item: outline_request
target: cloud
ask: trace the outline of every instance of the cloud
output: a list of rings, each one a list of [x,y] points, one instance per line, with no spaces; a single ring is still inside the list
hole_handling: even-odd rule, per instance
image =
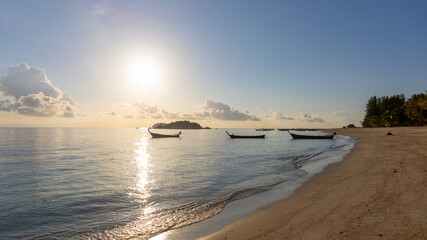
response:
[[[210,116],[212,118],[222,120],[243,121],[247,120],[256,121],[260,121],[260,119],[255,116],[256,115],[251,114],[247,111],[243,113],[238,110],[231,108],[229,105],[211,100],[207,100],[203,106],[201,106],[201,107],[205,114]]]
[[[72,112],[64,112],[63,117],[68,118],[74,118],[75,114]]]
[[[322,118],[318,117],[312,117],[311,115],[307,114],[302,114],[301,113],[300,118],[302,121],[315,122],[324,122],[324,120]]]
[[[151,114],[150,117],[156,119],[162,119],[163,118],[162,114],[158,114],[160,113],[156,114]]]
[[[161,110],[161,112],[164,117],[164,118],[171,119],[181,119],[180,113],[171,113],[164,110]]]
[[[35,67],[31,67],[24,63],[10,67],[7,77],[0,78],[0,91],[3,95],[11,98],[12,100],[7,99],[0,102],[0,110],[5,111],[14,111],[20,114],[45,117],[55,116],[62,117],[74,117],[74,104],[70,96],[66,94],[63,94],[61,90],[53,85],[47,77],[44,70]]]
[[[138,116],[138,119],[146,119],[147,117],[147,115],[143,113],[139,113],[141,114]]]
[[[291,117],[287,117],[283,116],[283,114],[279,112],[273,112],[272,115],[273,119],[280,120],[295,120],[295,118]]]
[[[155,114],[161,111],[157,106],[157,105],[152,106],[142,102],[138,102],[140,103],[133,103],[132,106],[137,107],[139,110],[141,114],[146,113],[151,114]]]
[[[94,4],[92,7],[92,14],[97,16],[102,15],[100,16],[108,14],[111,10],[109,7],[105,6],[105,4]]]
[[[152,118],[159,119],[163,118],[168,119],[173,119],[177,120],[182,119],[192,120],[209,119],[227,120],[234,121],[243,121],[247,120],[254,121],[261,121],[256,116],[247,112],[241,112],[238,110],[231,108],[229,105],[211,100],[207,100],[203,105],[199,106],[200,111],[196,112],[169,112],[163,109],[159,109],[157,106],[153,106],[143,103],[137,103],[131,104],[139,109],[139,118],[143,119],[149,116]]]
[[[335,116],[346,116],[352,114],[352,112],[350,111],[338,111],[334,112],[330,115]]]
[[[142,110],[147,113],[154,114],[158,112],[159,110],[157,106],[147,106]]]
[[[132,115],[124,115],[123,117],[127,119],[131,119],[135,117]]]
[[[9,99],[5,99],[7,100],[0,101],[0,110],[3,111],[12,111],[13,109],[13,104]]]

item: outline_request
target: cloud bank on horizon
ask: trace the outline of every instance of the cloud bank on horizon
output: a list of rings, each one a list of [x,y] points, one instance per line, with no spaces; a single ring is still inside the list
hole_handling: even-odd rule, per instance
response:
[[[64,93],[58,88],[53,85],[48,78],[44,70],[36,67],[31,67],[24,63],[9,67],[8,75],[5,77],[0,77],[0,92],[4,96],[9,97],[12,99],[0,100],[0,111],[14,111],[20,114],[32,116],[47,117],[57,116],[60,117],[74,117],[75,112],[74,107],[74,103],[70,96]]]
[[[142,119],[149,117],[156,119],[162,119],[160,118],[171,119],[191,119],[193,120],[212,119],[228,121],[261,121],[259,118],[247,111],[243,112],[233,108],[228,105],[221,102],[216,101],[212,100],[207,100],[203,105],[199,106],[199,111],[197,112],[182,113],[178,112],[174,113],[169,112],[163,109],[159,109],[156,105],[154,106],[148,105],[144,103],[135,103],[132,105],[139,108],[139,118]]]

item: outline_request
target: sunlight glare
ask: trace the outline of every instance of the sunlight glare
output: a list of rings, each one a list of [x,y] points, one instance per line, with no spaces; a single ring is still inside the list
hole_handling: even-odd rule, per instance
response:
[[[129,194],[136,197],[136,201],[140,203],[143,207],[143,213],[148,214],[155,211],[155,207],[146,205],[148,201],[148,199],[151,195],[150,190],[150,186],[154,181],[150,179],[150,171],[151,173],[150,166],[151,168],[150,159],[150,155],[148,152],[148,136],[144,135],[137,144],[138,148],[136,151],[136,158],[135,158],[138,170],[137,179],[136,183],[132,189],[133,191]]]
[[[159,84],[162,80],[164,75],[164,71],[161,66],[160,62],[153,58],[152,59],[148,58],[138,57],[140,58],[135,58],[131,60],[126,64],[125,69],[125,76],[131,85],[132,88],[150,88],[154,87]]]

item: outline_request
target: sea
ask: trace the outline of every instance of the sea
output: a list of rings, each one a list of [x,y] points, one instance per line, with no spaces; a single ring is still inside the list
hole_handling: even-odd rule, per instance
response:
[[[253,129],[219,129],[183,130],[180,138],[153,139],[145,128],[100,129],[58,128],[0,128],[0,239],[195,239],[218,230],[227,224],[255,210],[263,205],[285,198],[291,194],[303,183],[332,163],[339,162],[351,151],[355,141],[345,136],[337,136],[332,140],[295,140],[285,131],[258,132]],[[266,139],[229,139],[225,131],[242,135],[266,134]],[[156,130],[151,131],[159,133],[177,133],[178,130]],[[324,134],[318,130],[299,134]]]

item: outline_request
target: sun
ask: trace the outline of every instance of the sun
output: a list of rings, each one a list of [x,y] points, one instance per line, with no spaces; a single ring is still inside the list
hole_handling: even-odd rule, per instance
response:
[[[131,85],[132,87],[141,88],[145,88],[154,87],[159,84],[162,80],[164,76],[164,71],[160,63],[154,59],[144,58],[135,58],[129,61],[125,66],[125,76]]]

